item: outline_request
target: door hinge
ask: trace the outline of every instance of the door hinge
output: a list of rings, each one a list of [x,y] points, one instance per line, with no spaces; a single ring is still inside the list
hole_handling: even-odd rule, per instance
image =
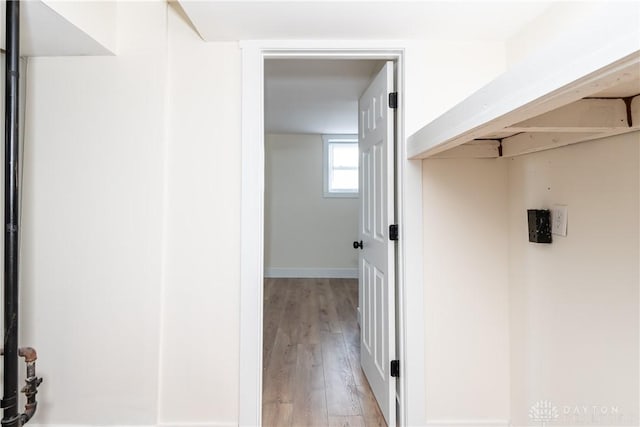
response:
[[[398,226],[397,224],[393,224],[389,226],[389,238],[391,241],[395,241],[399,240],[398,231]]]
[[[398,92],[391,92],[393,93],[389,93],[389,108],[396,109],[398,105]]]
[[[398,360],[392,360],[390,363],[390,375],[393,377],[399,377],[400,375],[400,361]]]

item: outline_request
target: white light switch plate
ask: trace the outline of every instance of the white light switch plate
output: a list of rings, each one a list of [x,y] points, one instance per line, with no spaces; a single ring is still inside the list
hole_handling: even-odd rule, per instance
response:
[[[552,213],[551,222],[552,234],[563,236],[567,236],[567,225],[568,207],[565,205],[554,205],[550,212]]]

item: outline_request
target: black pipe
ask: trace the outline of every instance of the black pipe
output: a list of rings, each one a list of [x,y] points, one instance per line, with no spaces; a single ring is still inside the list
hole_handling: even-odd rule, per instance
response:
[[[4,353],[3,390],[4,396],[2,400],[3,416],[2,427],[20,427],[22,421],[18,411],[18,235],[18,172],[19,116],[19,11],[20,5],[18,0],[7,0],[6,5],[6,39],[5,96],[5,201],[4,260]]]

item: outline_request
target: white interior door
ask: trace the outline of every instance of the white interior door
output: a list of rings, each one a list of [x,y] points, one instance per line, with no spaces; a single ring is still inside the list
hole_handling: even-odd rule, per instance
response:
[[[390,361],[395,358],[395,242],[389,240],[389,226],[394,223],[394,118],[388,102],[390,93],[394,91],[393,63],[388,61],[359,100],[360,195],[361,199],[359,214],[360,239],[362,243],[359,253],[359,301],[361,309],[361,365],[380,407],[389,426],[394,426],[396,421],[395,380],[390,374]]]

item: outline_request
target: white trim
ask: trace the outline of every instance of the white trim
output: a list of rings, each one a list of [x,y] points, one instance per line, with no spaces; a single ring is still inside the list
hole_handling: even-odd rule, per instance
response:
[[[164,423],[158,424],[158,427],[226,427],[237,426],[237,424],[229,422],[201,423],[186,423]]]
[[[94,427],[103,426],[106,424],[53,424],[49,423],[43,424],[33,424],[30,422],[27,424],[31,427]],[[132,425],[117,424],[113,425],[109,425],[109,427],[161,427],[155,424],[149,425]],[[186,424],[184,427],[188,427]]]
[[[264,277],[269,278],[354,278],[358,279],[358,268],[279,268],[265,268]]]
[[[463,420],[432,420],[427,422],[426,425],[428,427],[446,427],[457,426],[480,427],[508,427],[511,423],[507,420],[470,420],[467,419]]]
[[[240,283],[240,336],[239,369],[239,426],[261,426],[262,356],[263,265],[264,173],[264,157],[263,86],[264,64],[262,51],[255,48],[242,50],[242,131],[241,154],[242,167],[241,178],[241,260]]]
[[[402,374],[399,378],[401,394],[399,401],[404,404],[404,409],[400,411],[400,426],[423,426],[426,420],[425,347],[424,286],[423,271],[424,258],[423,253],[423,233],[422,160],[413,160],[408,158],[407,136],[405,132],[405,106],[404,101],[405,87],[404,72],[405,57],[404,53],[398,60],[401,67],[397,74],[396,89],[399,93],[398,100],[396,135],[397,145],[397,162],[396,166],[397,182],[396,200],[398,209],[396,218],[399,225],[398,263],[396,273],[399,286],[398,300],[400,305],[398,316],[399,321],[397,338],[400,343],[397,356],[401,363]]]
[[[401,395],[400,425],[425,425],[424,324],[422,227],[422,161],[407,160],[404,127],[404,78],[405,48],[411,43],[398,41],[246,41],[239,43],[242,50],[242,183],[241,234],[240,347],[239,426],[261,425],[262,348],[263,217],[264,179],[263,66],[264,58],[330,58],[395,60],[397,64],[397,88],[401,95],[398,107],[398,157],[398,218],[400,230],[398,278],[399,296],[399,354],[404,374],[399,378]]]

